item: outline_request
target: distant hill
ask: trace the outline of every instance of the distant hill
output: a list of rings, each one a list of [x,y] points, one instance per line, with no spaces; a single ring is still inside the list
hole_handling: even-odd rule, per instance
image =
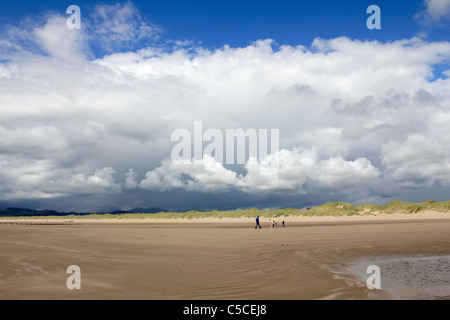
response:
[[[45,209],[47,210],[40,210],[25,208],[10,207],[0,212],[0,217],[22,217],[29,216],[27,217],[36,216],[40,217],[45,216],[55,216],[82,215],[89,215],[93,213],[68,212],[59,212],[55,210]],[[130,210],[119,210],[108,212],[99,212],[96,214],[112,214],[135,213],[150,213],[169,212],[166,210],[161,208],[153,207],[148,208],[134,208]]]
[[[70,212],[68,213],[64,212],[60,212],[53,210],[35,210],[37,209],[22,208],[10,207],[6,209],[1,211],[0,212],[0,216],[5,217],[27,216],[60,216],[76,214],[79,215],[86,215],[90,213],[84,213]]]

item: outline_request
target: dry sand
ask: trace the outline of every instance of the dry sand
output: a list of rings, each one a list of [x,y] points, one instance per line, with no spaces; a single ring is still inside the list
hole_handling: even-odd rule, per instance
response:
[[[231,299],[235,300],[282,299],[386,299],[383,290],[369,290],[363,282],[335,275],[331,270],[341,266],[351,259],[364,256],[415,254],[450,254],[450,214],[428,212],[414,215],[396,215],[361,217],[285,217],[286,227],[282,229],[280,220],[274,229],[270,229],[268,219],[262,219],[263,229],[254,230],[254,219],[180,220],[71,220],[0,220],[0,299]],[[78,265],[81,271],[81,290],[68,290],[66,268],[71,265]]]

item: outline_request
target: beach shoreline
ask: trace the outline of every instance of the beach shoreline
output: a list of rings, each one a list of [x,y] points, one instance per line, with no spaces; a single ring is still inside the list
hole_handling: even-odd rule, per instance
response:
[[[277,226],[271,230],[268,218],[261,219],[262,229],[254,230],[255,222],[253,218],[238,218],[176,220],[102,219],[97,220],[71,219],[0,219],[0,238],[2,245],[0,256],[0,300],[17,299],[90,299],[211,300],[256,300],[385,299],[387,291],[370,291],[362,280],[332,270],[340,270],[350,261],[364,257],[386,257],[450,255],[450,217],[448,213],[420,213],[415,214],[392,214],[381,216],[317,217],[279,217]],[[67,269],[72,264],[81,268],[81,290],[70,290],[66,287]],[[284,218],[286,227],[280,225]]]

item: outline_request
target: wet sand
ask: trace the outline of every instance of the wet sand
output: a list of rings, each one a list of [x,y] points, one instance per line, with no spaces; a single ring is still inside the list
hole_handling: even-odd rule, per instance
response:
[[[450,255],[450,218],[425,219],[383,219],[367,221],[361,220],[330,219],[321,221],[291,221],[283,228],[280,223],[272,230],[264,220],[262,229],[255,230],[252,221],[181,222],[113,222],[65,221],[64,223],[19,221],[12,223],[0,222],[0,299],[207,299],[253,300],[266,299],[386,299],[383,290],[369,290],[363,282],[347,277],[338,276],[332,271],[359,257],[393,256],[404,255]],[[69,290],[65,284],[69,275],[66,271],[69,265],[78,265],[81,271],[81,290]]]

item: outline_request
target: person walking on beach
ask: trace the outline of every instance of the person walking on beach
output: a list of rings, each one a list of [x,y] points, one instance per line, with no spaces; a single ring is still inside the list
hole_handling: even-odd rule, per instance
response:
[[[259,216],[257,216],[256,220],[256,224],[255,228],[256,230],[258,226],[261,230],[260,220],[259,222]]]
[[[275,226],[276,222],[275,221],[274,217],[273,217],[269,220],[271,220],[271,224],[270,228],[276,227]]]

